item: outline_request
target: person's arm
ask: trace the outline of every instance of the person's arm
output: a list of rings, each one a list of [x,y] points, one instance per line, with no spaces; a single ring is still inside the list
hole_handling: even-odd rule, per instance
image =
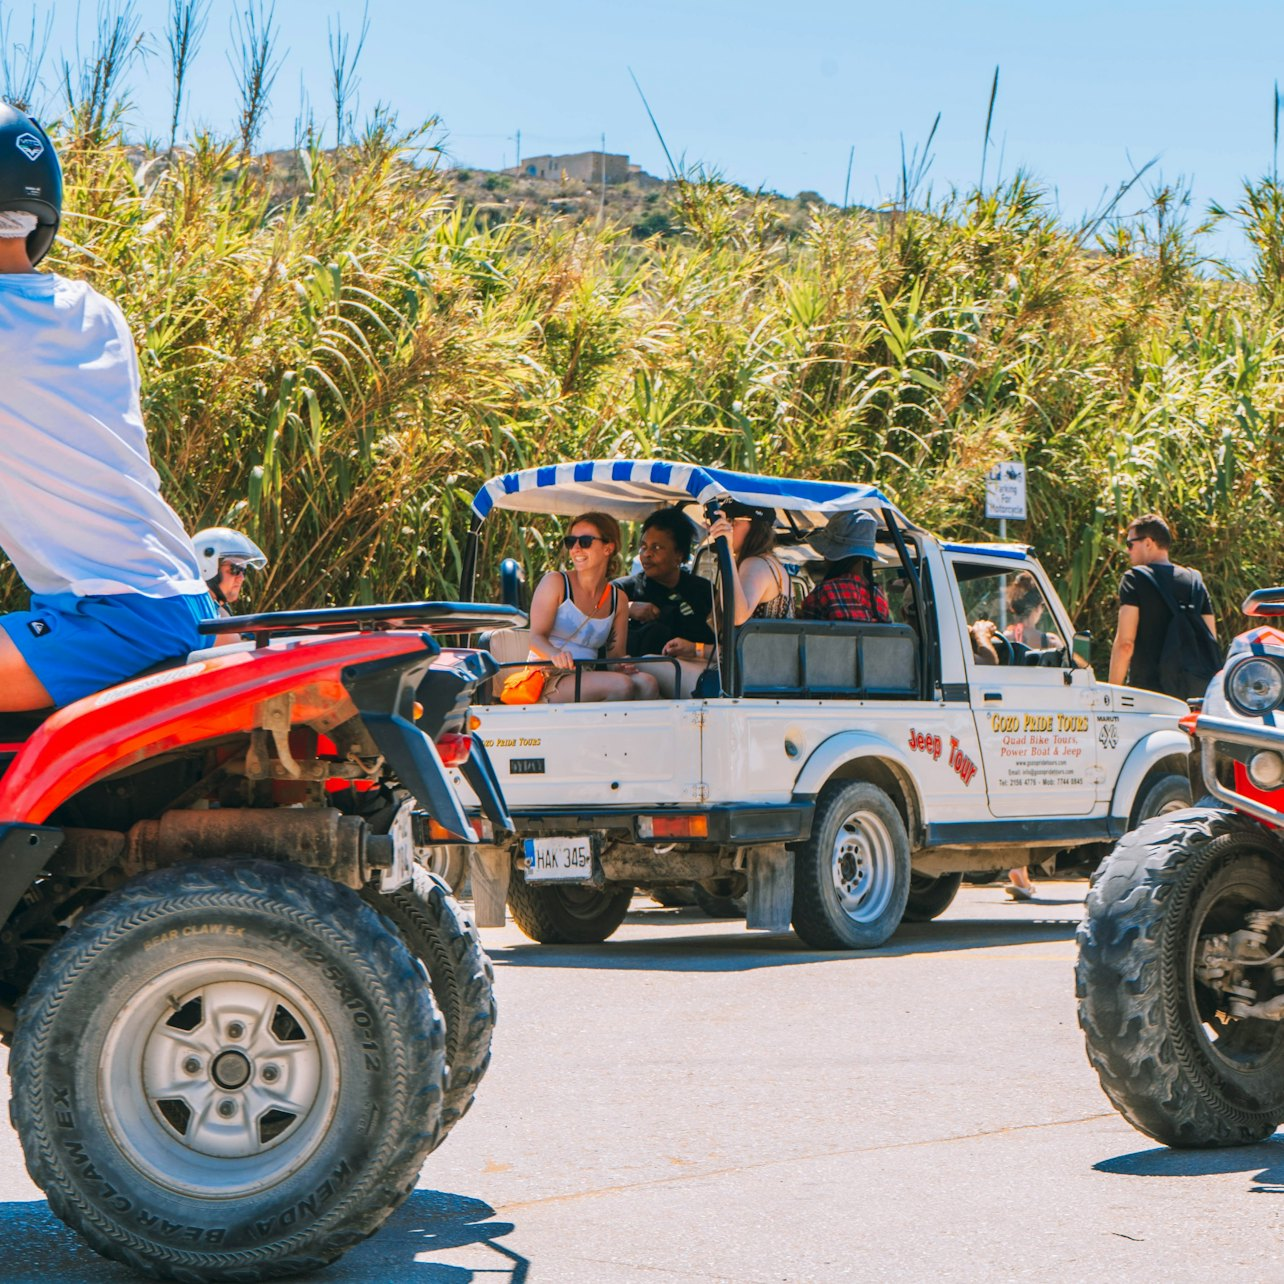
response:
[[[627,640],[630,603],[622,592],[617,603],[610,640],[607,649],[607,659],[618,659],[627,656]]]
[[[736,566],[733,553],[732,560],[732,573],[729,587],[732,595],[733,619],[736,626],[743,623],[751,616],[756,600],[752,606],[747,603],[745,588],[741,581],[742,570]],[[716,542],[719,537],[725,537],[730,545],[732,529],[731,522],[724,516],[719,516],[709,528],[708,543],[716,548]],[[727,605],[724,601],[724,610]]]
[[[1116,634],[1112,648],[1109,669],[1109,683],[1121,686],[1125,681],[1134,651],[1139,617],[1139,608],[1134,605],[1120,605]]]
[[[559,668],[569,669],[574,667],[573,658],[554,644],[550,636],[558,609],[563,599],[563,581],[560,574],[551,572],[543,577],[536,589],[531,601],[529,649],[533,654]]]
[[[761,557],[753,557],[746,560],[738,569],[738,576],[741,592],[737,597],[737,612],[735,622],[740,625],[750,618],[760,603],[780,595],[784,591],[768,559]],[[742,599],[744,604],[744,613],[739,613]]]
[[[1196,583],[1196,601],[1204,621],[1213,637],[1217,638],[1216,623],[1211,598],[1203,581],[1198,571],[1194,572]]]

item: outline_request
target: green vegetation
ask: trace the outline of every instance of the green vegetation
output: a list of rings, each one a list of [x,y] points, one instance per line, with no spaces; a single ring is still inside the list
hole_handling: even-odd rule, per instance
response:
[[[994,461],[1024,456],[1031,476],[1031,521],[1012,529],[1044,558],[1082,624],[1109,636],[1127,517],[1157,507],[1177,524],[1179,557],[1203,569],[1226,624],[1249,588],[1284,580],[1279,504],[1284,476],[1284,197],[1274,179],[1251,184],[1227,217],[1245,227],[1256,258],[1242,277],[1203,263],[1179,191],[1153,190],[1144,215],[1090,229],[1067,229],[1047,193],[1022,174],[993,189],[954,194],[925,208],[851,211],[752,194],[699,173],[670,185],[650,209],[656,236],[640,241],[613,221],[526,212],[497,220],[452,198],[452,179],[416,162],[385,119],[337,153],[305,148],[286,189],[269,162],[247,163],[241,145],[203,140],[166,158],[127,150],[101,122],[62,134],[68,181],[66,235],[48,265],[117,297],[136,329],[143,368],[144,409],[167,492],[191,529],[214,522],[244,526],[273,557],[256,606],[447,596],[456,586],[468,499],[481,479],[510,467],[592,456],[667,456],[770,472],[876,481],[921,524],[958,538],[993,537],[983,518],[983,475]]]

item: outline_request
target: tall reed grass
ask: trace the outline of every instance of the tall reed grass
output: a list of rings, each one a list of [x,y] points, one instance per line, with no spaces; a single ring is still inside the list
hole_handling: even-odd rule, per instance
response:
[[[1090,238],[1059,221],[1050,195],[1027,174],[915,207],[875,212],[815,206],[801,236],[790,232],[784,203],[697,172],[672,185],[674,234],[639,244],[611,225],[571,225],[553,217],[486,224],[451,203],[431,164],[431,127],[405,135],[383,118],[336,152],[305,146],[289,179],[265,160],[246,163],[243,142],[201,138],[164,156],[127,149],[102,116],[61,133],[68,183],[66,233],[48,264],[119,299],[134,324],[143,365],[145,411],[166,490],[191,529],[215,522],[245,527],[270,553],[271,565],[256,587],[256,606],[447,596],[456,591],[468,497],[484,478],[511,467],[590,456],[657,455],[785,474],[876,481],[919,523],[953,537],[984,538],[983,475],[996,460],[1020,456],[1030,467],[1030,520],[1012,532],[1038,549],[1082,625],[1109,634],[1128,517],[1159,508],[1178,528],[1177,557],[1203,569],[1225,625],[1250,587],[1284,580],[1279,504],[1284,478],[1284,227],[1276,182],[1248,183],[1235,207],[1217,214],[1242,226],[1256,257],[1242,275],[1202,260],[1199,232],[1182,221],[1180,193],[1155,190],[1142,217],[1101,225]]]

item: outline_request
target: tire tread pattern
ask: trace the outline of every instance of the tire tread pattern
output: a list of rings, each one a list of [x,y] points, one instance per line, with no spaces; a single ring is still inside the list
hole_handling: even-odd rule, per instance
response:
[[[364,900],[393,923],[412,954],[420,958],[428,972],[433,995],[446,1023],[447,1085],[444,1096],[439,1143],[472,1105],[477,1087],[490,1064],[493,1031],[497,1018],[493,965],[484,950],[475,923],[451,893],[449,883],[439,875],[415,865],[412,882],[385,895],[371,888],[361,892]]]
[[[398,940],[351,890],[295,866],[270,862],[228,859],[177,865],[139,877],[102,900],[49,952],[20,1006],[11,1057],[11,1117],[20,1136],[29,1173],[47,1197],[52,1211],[102,1254],[147,1277],[185,1281],[258,1281],[320,1269],[375,1232],[414,1189],[423,1160],[437,1142],[441,1116],[441,1084],[444,1071],[444,1035],[420,969]],[[323,1218],[323,1226],[305,1226],[293,1234],[260,1247],[222,1252],[187,1250],[141,1237],[109,1218],[68,1180],[45,1120],[41,1066],[47,1057],[52,1021],[65,995],[109,949],[131,934],[164,925],[169,915],[198,905],[212,912],[261,911],[268,902],[279,921],[352,954],[379,999],[382,1020],[403,1028],[403,1052],[387,1065],[387,1124],[379,1158]]]
[[[1281,842],[1253,821],[1225,808],[1204,806],[1158,816],[1125,835],[1092,877],[1084,918],[1077,933],[1076,995],[1087,1055],[1109,1100],[1131,1125],[1161,1143],[1175,1147],[1207,1147],[1246,1144],[1268,1137],[1281,1122],[1274,1111],[1254,1110],[1227,1098],[1178,1025],[1176,1011],[1183,980],[1166,973],[1167,933],[1182,931],[1182,911],[1190,890],[1212,856],[1208,848],[1220,839],[1249,837],[1282,858]]]

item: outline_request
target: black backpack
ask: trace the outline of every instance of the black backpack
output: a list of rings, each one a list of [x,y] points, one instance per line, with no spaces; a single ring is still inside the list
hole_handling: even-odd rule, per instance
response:
[[[1140,565],[1134,568],[1141,573],[1157,591],[1171,615],[1160,653],[1158,666],[1160,685],[1164,693],[1184,700],[1203,696],[1211,679],[1223,666],[1222,650],[1193,602],[1178,603],[1170,586],[1148,566]]]

